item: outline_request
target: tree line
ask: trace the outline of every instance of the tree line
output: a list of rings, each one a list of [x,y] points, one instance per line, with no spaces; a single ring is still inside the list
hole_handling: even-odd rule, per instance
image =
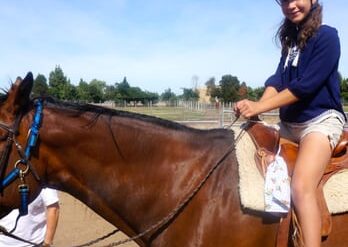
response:
[[[38,74],[34,80],[33,93],[33,97],[44,96],[51,96],[60,100],[90,103],[101,103],[109,101],[119,104],[136,104],[140,103],[144,105],[149,103],[154,104],[166,97],[167,93],[167,90],[161,95],[155,92],[145,91],[138,87],[132,87],[125,76],[121,82],[117,82],[112,85],[108,85],[105,81],[94,79],[89,82],[87,82],[81,78],[77,86],[73,85],[64,73],[60,66],[56,66],[54,70],[49,73],[48,79],[42,74]],[[173,94],[176,100],[198,100],[199,96],[195,89],[183,88],[183,95],[176,95],[169,90],[170,94]]]
[[[162,94],[142,90],[141,88],[131,86],[125,76],[121,82],[117,82],[112,85],[108,85],[105,81],[94,79],[89,82],[80,79],[78,85],[74,86],[64,73],[60,66],[56,66],[54,70],[50,72],[48,80],[43,74],[38,74],[34,81],[33,96],[45,96],[49,95],[61,100],[73,101],[89,103],[102,103],[108,101],[114,102],[116,104],[136,104],[140,103],[145,105],[149,103],[155,104],[159,101],[163,101],[169,104],[174,104],[177,100],[190,101],[198,101],[200,96],[198,88],[182,88],[182,94],[177,95],[169,88],[165,90]],[[209,98],[211,102],[234,102],[245,98],[257,100],[263,95],[264,87],[251,88],[244,82],[240,82],[236,76],[228,75],[223,75],[217,83],[214,77],[205,82],[206,90],[206,94]],[[343,102],[348,101],[348,79],[344,78],[340,75],[341,94]]]
[[[70,80],[65,75],[60,66],[56,66],[54,70],[49,74],[48,83],[45,76],[41,74],[38,74],[34,81],[33,92],[33,97],[41,96],[45,96],[49,95],[60,100],[84,102],[87,103],[102,103],[106,101],[112,101],[116,103],[123,103],[140,102],[144,104],[148,102],[157,102],[159,98],[159,94],[141,90],[139,87],[131,87],[125,76],[121,82],[117,82],[113,85],[109,85],[104,81],[94,79],[89,82],[87,82],[82,79],[81,78],[77,86],[73,85]]]

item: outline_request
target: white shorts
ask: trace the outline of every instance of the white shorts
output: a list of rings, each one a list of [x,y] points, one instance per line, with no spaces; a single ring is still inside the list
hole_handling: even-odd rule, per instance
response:
[[[314,132],[318,132],[322,133],[327,136],[331,146],[332,150],[334,149],[338,142],[342,133],[345,123],[344,117],[339,113],[335,111],[328,111],[309,121],[302,123],[291,123],[283,121],[279,123],[280,132],[280,136],[284,138],[288,139],[294,142],[298,143],[308,134]]]

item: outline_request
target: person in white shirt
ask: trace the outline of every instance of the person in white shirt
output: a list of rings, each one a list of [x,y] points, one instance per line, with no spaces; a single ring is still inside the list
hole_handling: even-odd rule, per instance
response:
[[[16,227],[16,221],[20,211],[17,208],[4,217],[0,219],[0,226],[4,227],[8,232],[15,228],[12,234],[31,242],[41,244],[42,247],[48,247],[52,245],[55,232],[57,227],[59,215],[59,200],[57,191],[49,188],[44,188],[35,200],[28,205],[28,214],[19,218]],[[0,246],[3,247],[7,246],[10,247],[29,247],[28,243],[0,234]]]

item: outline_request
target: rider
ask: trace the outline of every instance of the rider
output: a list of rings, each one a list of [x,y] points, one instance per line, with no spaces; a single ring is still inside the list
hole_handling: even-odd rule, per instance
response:
[[[18,209],[13,210],[6,216],[0,219],[0,225],[13,234],[22,239],[35,243],[40,243],[39,247],[48,247],[52,244],[58,222],[59,212],[59,202],[58,193],[56,190],[48,188],[44,188],[35,200],[29,204],[28,210],[28,214],[18,218],[19,213]],[[0,246],[20,247],[31,246],[24,242],[5,235],[0,235]]]
[[[276,0],[284,15],[284,19],[277,33],[281,46],[281,58],[276,71],[265,83],[265,91],[259,101],[242,100],[236,103],[234,107],[235,112],[247,118],[273,109],[280,108],[280,135],[299,143],[299,151],[295,166],[291,183],[291,192],[294,205],[303,233],[304,242],[306,247],[319,247],[321,242],[321,221],[319,207],[317,203],[316,192],[317,187],[331,156],[332,151],[338,141],[343,129],[346,120],[340,100],[340,84],[338,70],[340,51],[340,44],[336,28],[322,24],[322,7],[318,0]]]

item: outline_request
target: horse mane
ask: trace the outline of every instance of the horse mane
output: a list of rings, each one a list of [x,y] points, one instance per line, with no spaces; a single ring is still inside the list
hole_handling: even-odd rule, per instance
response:
[[[73,111],[79,114],[87,112],[95,113],[94,121],[98,119],[102,115],[112,116],[116,116],[135,119],[136,120],[144,121],[165,127],[170,129],[179,130],[200,132],[203,131],[208,131],[206,130],[202,130],[189,127],[172,121],[163,119],[153,116],[125,111],[113,109],[91,104],[80,103],[76,102],[70,102],[58,100],[52,97],[41,97],[47,105],[53,108],[60,109],[65,109]]]
[[[50,96],[41,96],[30,99],[32,104],[35,100],[42,99],[45,103],[45,104],[53,108],[60,109],[65,109],[73,111],[78,115],[87,112],[95,113],[95,118],[94,116],[93,122],[103,115],[124,117],[148,122],[165,127],[170,129],[187,131],[198,132],[205,132],[216,133],[216,131],[220,132],[222,129],[198,129],[190,127],[177,123],[173,121],[163,119],[153,116],[125,111],[113,109],[91,104],[64,101],[56,99]],[[4,103],[7,100],[9,91],[5,89],[0,89],[4,92],[0,93],[0,104]]]

